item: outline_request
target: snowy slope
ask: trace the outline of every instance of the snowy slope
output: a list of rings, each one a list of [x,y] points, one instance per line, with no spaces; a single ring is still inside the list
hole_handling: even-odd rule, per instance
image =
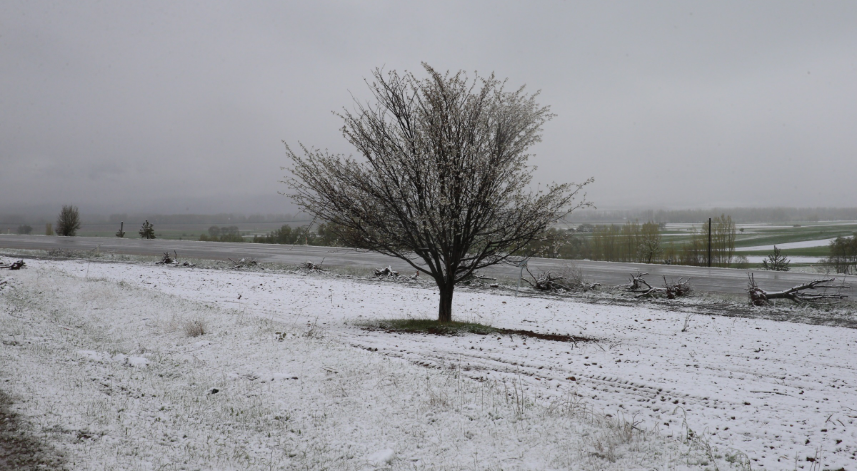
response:
[[[227,396],[254,417],[230,426],[244,448],[224,455],[223,466],[241,467],[235,457],[245,452],[258,467],[267,462],[287,467],[313,459],[359,469],[363,466],[555,469],[604,467],[612,469],[677,468],[706,459],[680,457],[687,449],[688,430],[714,448],[721,470],[743,452],[758,469],[810,469],[816,456],[826,469],[857,467],[857,370],[848,360],[857,352],[857,332],[848,329],[745,319],[696,316],[657,310],[485,293],[459,289],[454,300],[454,316],[499,327],[583,335],[600,341],[580,345],[511,336],[477,336],[446,337],[388,333],[364,328],[365,321],[403,317],[432,318],[438,301],[433,289],[330,277],[79,262],[37,262],[17,281],[16,289],[81,291],[72,308],[100,319],[80,321],[127,334],[120,347],[92,346],[91,336],[60,360],[85,377],[108,364],[133,378],[136,371],[161,374],[178,374],[206,412],[190,444],[195,460],[211,459],[218,434],[206,429],[226,416]],[[614,446],[608,457],[607,439],[602,417],[638,422],[637,428],[656,431],[664,441],[648,438]],[[164,327],[194,316],[211,319],[211,333],[192,340]],[[260,441],[259,434],[276,428],[283,413],[313,433],[314,441],[279,433]],[[146,430],[146,437],[166,434],[178,441],[180,421]],[[573,404],[573,414],[550,415],[550,404]],[[3,371],[32,367],[15,363],[4,348]],[[510,391],[526,399],[523,416],[508,399]],[[16,388],[37,396],[36,386],[20,383]],[[135,412],[149,421],[164,415],[147,411]],[[157,453],[138,467],[146,469],[158,461]],[[104,437],[112,437],[117,424],[110,421]],[[222,388],[223,394],[207,394],[211,387]],[[277,342],[275,332],[285,332],[286,340]],[[20,326],[14,335],[26,336],[27,328]],[[306,447],[322,439],[322,449]],[[485,392],[493,405],[485,410]],[[304,409],[318,400],[318,410]]]

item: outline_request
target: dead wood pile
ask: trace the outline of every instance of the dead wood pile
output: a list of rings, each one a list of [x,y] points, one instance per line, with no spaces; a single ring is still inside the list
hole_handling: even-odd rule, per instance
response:
[[[258,266],[258,262],[254,259],[249,259],[242,258],[238,261],[228,258],[233,264],[233,269],[240,269],[246,267],[254,267]]]
[[[373,274],[377,277],[398,277],[399,273],[391,268],[391,266],[388,266],[382,269],[376,269]]]
[[[559,273],[549,271],[540,273],[535,276],[527,267],[526,269],[532,280],[524,279],[533,288],[540,291],[557,291],[562,292],[580,290],[586,291],[596,289],[600,287],[601,283],[589,283],[585,281],[581,271],[573,265],[566,267]]]
[[[175,260],[177,260],[178,259],[177,254],[174,250],[175,258],[171,257],[169,253],[170,252],[164,252],[164,253],[161,259],[158,263],[159,264],[173,264]]]
[[[156,264],[162,265],[166,265],[188,267],[194,267],[195,265],[186,261],[181,263],[179,262],[177,253],[174,249],[173,256],[170,255],[169,252],[165,252],[161,258]]]
[[[630,282],[628,286],[626,290],[633,291],[649,290],[653,288],[645,281],[644,276],[648,275],[648,273],[642,273],[638,271],[636,274],[630,274]],[[642,287],[645,286],[645,288]]]
[[[326,270],[322,268],[322,266],[324,259],[323,259],[321,263],[317,264],[312,263],[314,262],[308,261],[300,265],[299,268],[304,269],[310,271],[326,271]]]
[[[477,271],[472,273],[460,282],[465,285],[478,284],[482,284],[485,282],[496,281],[496,278],[485,276],[481,274]],[[489,283],[489,286],[494,287],[499,286],[495,283]]]
[[[552,272],[542,272],[535,276],[528,268],[526,269],[533,281],[525,278],[523,279],[535,289],[541,291],[571,291],[572,289],[565,276],[558,275]]]
[[[677,297],[687,296],[693,291],[688,279],[680,278],[674,282],[670,282],[663,276],[664,283],[664,287],[652,287],[644,278],[648,273],[637,272],[637,274],[631,274],[630,282],[627,288],[630,291],[639,293],[636,298],[649,297],[656,295],[664,295],[669,299],[674,299]]]

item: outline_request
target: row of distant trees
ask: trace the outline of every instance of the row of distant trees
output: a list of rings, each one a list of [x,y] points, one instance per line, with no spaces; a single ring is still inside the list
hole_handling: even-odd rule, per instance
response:
[[[340,237],[336,227],[328,223],[322,223],[317,226],[316,232],[312,232],[308,226],[292,228],[288,225],[284,225],[280,228],[273,231],[265,235],[253,237],[253,242],[259,243],[276,244],[304,244],[320,246],[341,246]]]
[[[238,227],[233,225],[234,226],[226,226],[222,227],[214,226],[209,227],[208,234],[201,234],[199,240],[202,241],[229,242],[244,242],[244,239],[241,235]]]
[[[289,225],[284,225],[264,235],[254,235],[251,241],[257,243],[325,246],[337,246],[341,245],[339,237],[331,224],[320,223],[313,232],[308,225],[293,228]],[[199,241],[234,242],[244,242],[249,240],[242,236],[238,227],[234,226],[210,226],[206,234],[200,235]]]
[[[628,221],[623,225],[596,226],[592,234],[592,253],[590,258],[594,260],[629,262],[641,262],[648,263],[659,262],[662,254],[660,228],[658,224],[651,221],[643,224]]]
[[[57,234],[55,235],[71,237],[76,235],[81,226],[81,221],[78,207],[73,205],[63,205],[60,213],[57,218],[55,226],[52,226],[49,222],[46,226],[45,234],[50,235]],[[154,239],[155,235],[153,226],[147,219],[139,231],[139,235],[143,238],[150,239]],[[28,225],[23,225],[18,227],[18,234],[30,234],[32,231],[32,227]],[[121,230],[115,234],[119,237],[124,237],[125,232]]]
[[[818,207],[814,208],[763,207],[761,208],[724,208],[702,209],[662,210],[638,209],[620,210],[586,209],[575,212],[567,222],[582,221],[598,224],[604,222],[623,220],[633,220],[678,223],[694,223],[705,220],[713,213],[729,214],[736,223],[784,223],[815,222],[825,220],[857,220],[857,207],[835,208]]]
[[[652,221],[640,224],[636,221],[629,221],[621,225],[616,224],[591,226],[583,228],[592,235],[585,235],[575,231],[550,228],[520,251],[520,255],[527,255],[551,258],[586,259],[604,261],[650,263],[671,263],[696,266],[708,266],[708,227],[700,227],[692,233],[688,242],[680,244],[665,243],[661,234],[661,225]],[[736,227],[730,216],[723,215],[712,219],[711,232],[711,265],[718,267],[726,267],[746,264],[746,259],[735,255]]]
[[[718,267],[730,267],[736,259],[735,252],[736,227],[730,216],[722,215],[711,220],[711,241],[710,248],[711,266]],[[666,252],[667,259],[682,265],[707,266],[709,258],[709,237],[708,228],[700,227],[693,233],[689,242],[678,247],[671,244]]]
[[[304,213],[286,214],[255,214],[247,215],[235,213],[200,214],[135,214],[120,213],[112,214],[101,222],[118,224],[123,221],[145,218],[153,224],[215,224],[219,226],[250,223],[265,223],[301,220],[309,220],[313,217]],[[87,222],[98,222],[98,216],[87,217]]]
[[[550,228],[518,251],[517,255],[569,259],[587,259],[604,261],[648,263],[670,263],[694,266],[707,266],[709,258],[709,236],[707,227],[699,227],[691,235],[690,240],[682,244],[664,243],[660,232],[663,225],[651,221],[641,224],[636,221],[629,221],[624,224],[589,226],[586,230],[591,232],[591,236],[585,236],[572,230]],[[326,246],[341,246],[340,236],[342,228],[326,223],[320,223],[314,232],[309,226],[294,227],[285,225],[264,235],[254,235],[252,241],[257,243]],[[735,255],[736,226],[730,216],[722,215],[712,220],[710,256],[712,267],[744,266],[747,259]],[[852,237],[839,237],[831,242],[828,263],[836,272],[849,274],[857,272],[857,233]],[[80,216],[77,206],[63,206],[56,223],[56,235],[74,236],[80,227]],[[208,228],[208,233],[200,236],[200,241],[233,242],[245,242],[237,226],[214,226]],[[153,225],[147,220],[139,232],[141,237],[155,239]],[[20,235],[32,233],[32,226],[20,225],[17,231]]]

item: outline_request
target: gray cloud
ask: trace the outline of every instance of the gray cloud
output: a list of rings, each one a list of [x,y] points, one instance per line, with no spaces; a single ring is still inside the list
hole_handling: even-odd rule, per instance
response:
[[[495,72],[513,87],[526,83],[558,116],[545,127],[544,140],[536,149],[537,181],[597,179],[589,194],[601,206],[845,206],[857,202],[857,142],[853,130],[857,128],[857,5],[852,2],[653,2],[638,3],[528,2],[388,2],[223,2],[5,2],[0,5],[0,208],[70,203],[110,212],[145,210],[148,205],[190,211],[210,210],[205,201],[224,201],[246,212],[292,212],[286,198],[276,196],[285,162],[281,140],[350,153],[332,111],[350,105],[351,96],[369,98],[363,80],[375,66],[419,72],[423,60],[440,69]]]

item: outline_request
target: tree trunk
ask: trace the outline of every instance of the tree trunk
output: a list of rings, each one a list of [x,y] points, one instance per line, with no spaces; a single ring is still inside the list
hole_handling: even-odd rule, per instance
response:
[[[439,312],[438,321],[442,323],[452,322],[452,304],[454,288],[454,284],[448,284],[439,285],[440,293]]]

